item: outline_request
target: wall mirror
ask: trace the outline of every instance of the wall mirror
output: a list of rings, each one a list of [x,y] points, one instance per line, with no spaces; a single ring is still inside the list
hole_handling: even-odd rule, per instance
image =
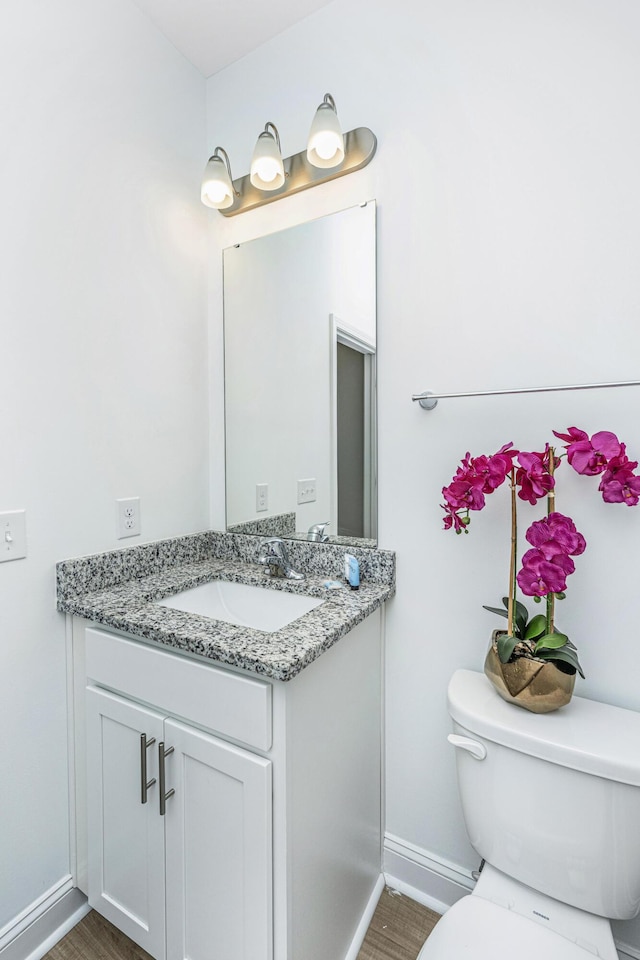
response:
[[[376,268],[375,201],[370,202],[224,250],[224,287],[225,434],[226,452],[226,522],[228,531],[373,546],[377,543],[376,342]]]

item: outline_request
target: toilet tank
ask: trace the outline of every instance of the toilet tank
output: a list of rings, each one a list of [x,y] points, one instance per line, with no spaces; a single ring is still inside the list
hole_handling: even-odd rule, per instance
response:
[[[448,688],[448,704],[456,735],[478,742],[483,760],[461,747],[455,749],[460,796],[469,839],[479,855],[504,873],[541,892],[586,911],[613,919],[630,919],[640,911],[640,713],[576,697],[567,706],[552,714],[534,714],[508,703],[497,694],[483,673],[461,670],[454,673]]]

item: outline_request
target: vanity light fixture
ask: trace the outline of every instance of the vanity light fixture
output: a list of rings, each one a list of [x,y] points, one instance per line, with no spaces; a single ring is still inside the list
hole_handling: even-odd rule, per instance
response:
[[[221,147],[216,147],[214,153],[209,159],[205,168],[201,189],[201,200],[207,206],[223,210],[231,206],[238,195],[233,186],[229,159],[225,150]]]
[[[331,94],[327,93],[317,110],[312,123],[309,135],[307,149],[307,160],[314,166],[320,168],[332,168],[340,164],[344,159],[344,139],[338,118],[335,102]]]
[[[365,167],[375,155],[377,140],[371,129],[359,127],[343,134],[338,120],[335,102],[331,94],[325,94],[323,101],[317,109],[311,127],[306,149],[283,160],[281,152],[279,132],[273,123],[268,122],[258,138],[252,159],[249,174],[233,181],[228,155],[218,146],[207,164],[203,178],[201,196],[203,204],[220,210],[224,216],[232,216],[345,175]]]
[[[285,183],[285,176],[279,134],[276,125],[268,121],[264,130],[260,134],[256,143],[250,167],[250,181],[256,188],[269,191],[278,189]]]

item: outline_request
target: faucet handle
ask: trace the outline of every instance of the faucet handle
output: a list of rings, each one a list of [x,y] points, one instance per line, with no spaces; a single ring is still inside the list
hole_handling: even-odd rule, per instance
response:
[[[273,537],[265,540],[260,544],[259,553],[257,562],[263,565],[273,564],[276,563],[284,568],[289,564],[288,554],[284,543],[280,537]]]
[[[287,550],[282,539],[278,537],[272,537],[261,542],[259,554],[257,560],[258,563],[266,567],[265,573],[271,576],[279,576],[294,580],[302,580],[306,579],[305,575],[294,570],[289,561]]]
[[[278,537],[272,537],[262,541],[260,548],[268,555],[279,557],[286,559],[287,555],[286,547],[283,540]]]
[[[326,527],[330,524],[330,521],[326,521],[321,523],[315,524],[310,527],[307,534],[307,541],[323,542],[328,540],[328,535],[325,534]]]

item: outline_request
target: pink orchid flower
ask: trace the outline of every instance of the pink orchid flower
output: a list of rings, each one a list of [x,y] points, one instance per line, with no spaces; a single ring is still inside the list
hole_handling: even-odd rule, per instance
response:
[[[485,504],[485,499],[483,494],[477,483],[473,483],[473,478],[469,479],[454,479],[448,487],[443,488],[442,493],[448,506],[455,510],[464,509],[475,510],[479,510],[483,508]]]
[[[604,473],[598,488],[601,493],[605,502],[612,503],[625,503],[629,506],[637,505],[640,499],[640,476],[635,475],[634,471],[638,465],[638,461],[630,461],[624,454],[610,460]]]
[[[560,565],[542,558],[536,560],[522,568],[517,575],[517,581],[523,594],[527,596],[545,596],[551,593],[560,593],[566,589],[566,574]]]
[[[534,547],[538,548],[548,560],[554,559],[557,554],[573,555],[577,556],[584,552],[586,545],[585,539],[577,530],[573,521],[569,518],[557,512],[549,514],[547,518],[535,522],[530,526],[525,535],[527,541]]]
[[[561,553],[553,554],[553,558],[549,561],[561,567],[564,572],[567,576],[575,572],[575,564],[569,555]],[[522,565],[531,567],[540,561],[549,559],[539,548],[532,548],[523,555],[522,560]]]
[[[516,484],[521,487],[517,495],[522,499],[534,504],[548,493],[555,485],[554,477],[549,473],[548,465],[548,451],[545,451],[547,458],[547,463],[545,463],[545,454],[530,452],[520,452],[518,458],[520,465],[516,472]]]
[[[485,489],[484,493],[491,492],[503,483],[513,467],[513,460],[518,455],[518,451],[513,448],[510,442],[501,447],[495,454],[487,458],[488,484],[492,487],[490,491]]]
[[[595,433],[590,439],[587,433],[575,427],[569,427],[566,435],[553,430],[554,435],[560,439],[566,441],[567,456],[570,464],[579,474],[593,476],[601,474],[606,468],[608,461],[618,457],[624,454],[624,445],[621,444],[616,435],[608,431],[602,431]]]
[[[513,467],[513,460],[518,451],[513,448],[511,443],[507,443],[491,456],[482,455],[474,458],[467,451],[450,484],[441,490],[446,503],[441,506],[445,510],[444,529],[454,529],[458,534],[469,525],[468,515],[461,519],[457,511],[481,510],[485,505],[485,495],[491,494],[503,483]]]
[[[462,533],[466,525],[463,521],[463,518],[454,510],[449,506],[444,504],[440,506],[445,510],[446,515],[444,518],[444,529],[447,530],[453,528],[456,533]]]

